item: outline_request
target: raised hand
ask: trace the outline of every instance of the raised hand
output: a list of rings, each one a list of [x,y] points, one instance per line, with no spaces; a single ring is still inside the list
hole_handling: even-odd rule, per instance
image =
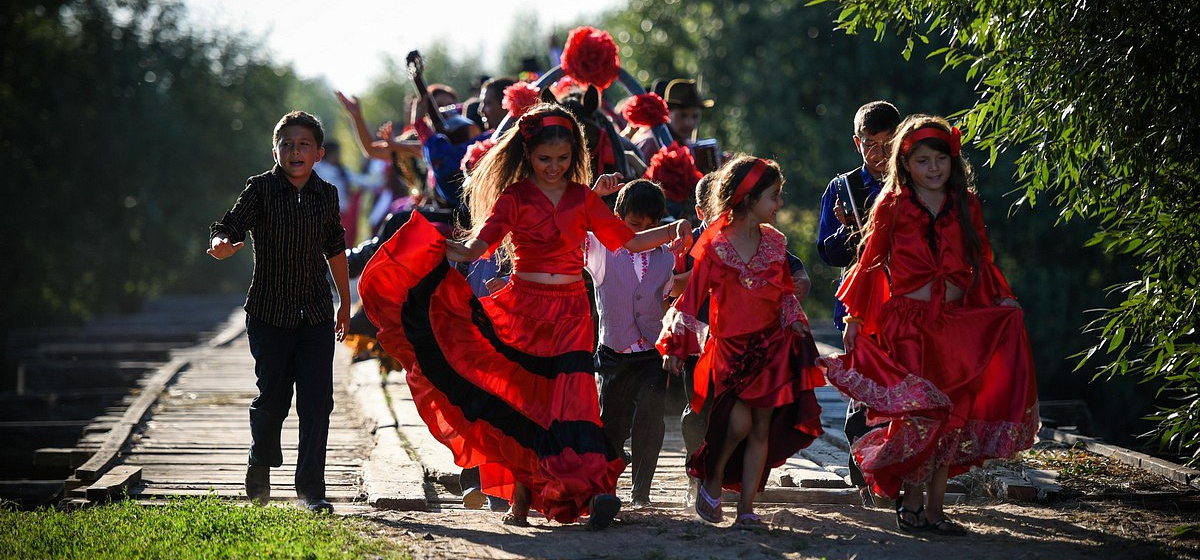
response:
[[[603,174],[597,177],[593,190],[598,195],[602,197],[607,196],[618,191],[625,184],[620,181],[623,177],[620,173],[612,173],[608,174]]]
[[[335,91],[335,95],[346,111],[351,114],[361,114],[361,104],[357,96],[347,96],[340,91]]]

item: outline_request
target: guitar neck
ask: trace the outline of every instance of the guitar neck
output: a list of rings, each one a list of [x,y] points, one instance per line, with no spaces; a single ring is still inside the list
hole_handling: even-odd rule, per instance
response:
[[[422,76],[418,73],[412,77],[418,93],[426,105],[426,110],[435,130],[440,133],[444,134],[448,134],[448,128],[445,119],[442,115],[436,102],[433,98]]]

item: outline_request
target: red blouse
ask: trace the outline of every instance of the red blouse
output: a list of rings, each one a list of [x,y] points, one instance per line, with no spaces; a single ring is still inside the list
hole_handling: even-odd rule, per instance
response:
[[[743,262],[723,232],[718,232],[704,258],[696,262],[684,291],[669,310],[657,347],[665,354],[683,356],[688,353],[683,328],[697,333],[705,327],[696,320],[697,311],[705,300],[710,300],[710,335],[721,338],[734,337],[759,332],[769,328],[785,327],[798,320],[807,322],[795,296],[792,277],[786,258],[786,238],[781,232],[766,224],[760,226],[762,236],[758,249],[748,263]]]
[[[510,232],[514,248],[513,271],[561,274],[581,274],[584,265],[582,247],[589,229],[608,248],[615,251],[634,237],[633,231],[586,185],[570,182],[556,207],[529,178],[506,187],[496,202],[477,237],[489,244],[490,254]]]
[[[935,298],[942,298],[944,282],[948,282],[965,291],[963,305],[970,307],[995,306],[1001,299],[1013,297],[1011,289],[994,262],[978,198],[974,193],[966,193],[971,222],[981,242],[980,267],[978,278],[973,278],[973,270],[966,258],[963,232],[959,222],[955,193],[948,194],[939,213],[935,216],[920,203],[914,190],[906,186],[898,193],[882,193],[871,213],[873,231],[858,262],[850,268],[837,296],[846,306],[849,315],[864,319],[866,333],[876,332],[876,320],[882,305],[893,295],[904,295],[915,291],[932,282]]]

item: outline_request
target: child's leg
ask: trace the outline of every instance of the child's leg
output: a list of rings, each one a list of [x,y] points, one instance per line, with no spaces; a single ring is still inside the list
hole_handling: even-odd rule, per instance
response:
[[[753,513],[753,503],[765,465],[768,448],[768,439],[771,420],[774,408],[750,408],[751,420],[751,428],[747,436],[743,459],[743,477],[741,483],[742,489],[737,509],[738,516]]]
[[[746,403],[739,400],[731,407],[725,437],[713,461],[707,477],[702,483],[705,492],[716,499],[721,493],[723,474],[727,463],[735,450],[751,431],[753,423],[751,409]]]
[[[942,466],[935,471],[931,480],[928,486],[928,492],[926,504],[926,517],[932,523],[936,523],[946,518],[944,511],[944,506],[945,494],[948,483],[948,466]]]
[[[330,415],[334,407],[332,373],[334,349],[333,322],[329,322],[301,328],[293,364],[295,369],[297,414],[299,421],[299,440],[295,484],[298,495],[310,503],[326,499],[325,468],[330,419]]]
[[[629,355],[619,353],[602,345],[597,349],[598,367],[600,376],[599,395],[600,418],[605,435],[619,455],[624,455],[625,442],[630,438],[635,408],[634,396],[639,382],[636,371],[630,371],[631,361]]]
[[[296,342],[293,329],[279,328],[247,314],[247,335],[251,353],[255,360],[255,371],[258,394],[251,403],[249,411],[251,442],[248,463],[254,466],[277,467],[283,463],[280,438],[282,425],[289,412],[293,393],[294,375],[291,363]]]
[[[661,357],[657,351],[651,351],[638,358],[638,368],[639,386],[635,395],[635,405],[631,438],[631,447],[633,460],[632,471],[633,488],[632,501],[648,504],[653,480],[665,433],[664,414],[667,374],[663,369]]]

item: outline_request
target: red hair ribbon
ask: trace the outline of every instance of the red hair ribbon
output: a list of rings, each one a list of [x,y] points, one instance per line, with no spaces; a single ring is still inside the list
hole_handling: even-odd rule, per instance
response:
[[[710,224],[695,242],[690,253],[694,259],[701,260],[715,234],[727,225],[732,216],[733,208],[742,202],[758,182],[769,166],[768,160],[757,158],[753,166],[744,178],[738,183],[730,200],[730,207],[721,213],[714,222]]]
[[[518,125],[519,132],[526,141],[541,133],[544,128],[551,126],[561,126],[573,131],[575,130],[574,120],[566,117],[550,114],[552,115],[532,116],[525,115],[519,120]]]
[[[951,157],[959,157],[961,148],[961,131],[956,127],[952,127],[950,131],[943,130],[940,126],[928,126],[917,130],[909,134],[903,141],[901,145],[901,155],[907,156],[913,144],[922,140],[933,138],[941,140],[949,146]]]

